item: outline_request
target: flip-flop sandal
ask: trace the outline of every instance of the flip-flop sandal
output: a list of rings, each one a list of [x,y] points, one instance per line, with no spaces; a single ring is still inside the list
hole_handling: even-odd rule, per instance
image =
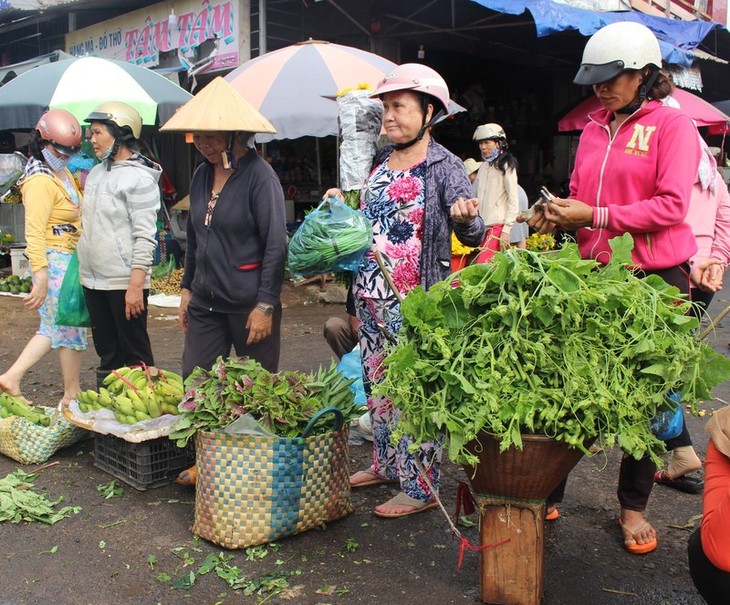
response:
[[[410,507],[411,510],[395,513],[390,513],[379,511],[377,507],[374,511],[374,515],[384,518],[401,518],[420,513],[438,507],[436,501],[426,502],[421,501],[410,497],[401,491],[400,493],[382,505],[380,506],[401,506]]]
[[[399,479],[388,479],[376,474],[371,468],[361,471],[359,471],[350,477],[349,481],[351,488],[358,488],[384,484],[390,484],[399,483]],[[371,478],[361,481],[353,482],[353,478],[360,474],[368,475]]]
[[[558,509],[554,508],[553,510],[547,513],[546,512],[545,518],[544,516],[545,521],[555,521],[559,519],[560,517],[560,513]]]
[[[655,483],[673,488],[687,493],[696,494],[703,490],[704,484],[703,480],[699,478],[687,475],[680,476],[672,480],[663,469],[656,472],[654,479]]]
[[[621,519],[619,519],[618,523],[622,531],[624,543],[624,548],[630,553],[640,555],[647,554],[655,550],[659,544],[656,535],[652,541],[640,544],[636,541],[635,535],[641,532],[646,527],[651,525],[646,521],[639,529],[633,531],[626,527]],[[629,544],[629,542],[633,542],[633,544]]]

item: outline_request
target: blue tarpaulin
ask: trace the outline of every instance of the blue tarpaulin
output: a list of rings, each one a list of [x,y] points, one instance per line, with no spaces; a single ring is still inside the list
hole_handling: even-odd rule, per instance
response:
[[[699,20],[687,21],[647,15],[638,11],[605,12],[576,8],[549,0],[471,0],[482,6],[497,12],[513,15],[520,15],[528,10],[534,20],[538,37],[544,37],[561,31],[576,30],[584,36],[590,36],[604,26],[617,21],[635,21],[643,24],[653,31],[659,40],[663,58],[668,63],[690,67],[695,57],[688,52],[696,48],[712,29],[723,27],[719,23]]]

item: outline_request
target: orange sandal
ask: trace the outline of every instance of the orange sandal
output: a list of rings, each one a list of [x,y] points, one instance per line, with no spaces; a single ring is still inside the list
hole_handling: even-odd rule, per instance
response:
[[[546,510],[546,514],[544,518],[547,521],[555,521],[560,518],[560,514],[559,510],[555,507],[552,507],[552,510]]]
[[[636,539],[636,535],[642,532],[647,526],[652,527],[646,520],[641,526],[636,529],[632,530],[627,527],[620,518],[618,522],[623,534],[624,542],[624,548],[630,553],[640,555],[647,554],[655,550],[659,544],[656,536],[651,540],[640,545]]]

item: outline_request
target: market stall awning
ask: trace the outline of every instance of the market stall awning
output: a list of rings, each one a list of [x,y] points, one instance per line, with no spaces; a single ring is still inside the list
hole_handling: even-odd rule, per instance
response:
[[[17,63],[0,67],[0,86],[1,86],[21,74],[35,67],[60,60],[72,58],[73,56],[61,50],[56,51]]]
[[[79,0],[0,0],[0,10],[13,9],[27,11],[42,11],[53,7],[71,3],[78,1]]]
[[[535,22],[537,37],[543,37],[563,31],[574,30],[585,36],[590,36],[605,25],[619,21],[635,21],[643,24],[653,31],[659,40],[663,58],[668,63],[686,66],[690,66],[696,57],[692,52],[712,30],[723,27],[720,23],[698,20],[688,21],[648,15],[637,11],[597,11],[578,8],[550,0],[471,0],[484,7],[503,14],[518,15],[529,12]]]

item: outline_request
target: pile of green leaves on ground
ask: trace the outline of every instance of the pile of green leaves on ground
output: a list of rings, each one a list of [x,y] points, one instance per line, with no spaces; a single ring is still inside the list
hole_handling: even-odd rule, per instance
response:
[[[730,378],[730,363],[696,338],[697,319],[687,315],[690,303],[658,276],[639,277],[629,269],[633,240],[629,234],[612,240],[613,260],[606,266],[581,258],[575,243],[549,254],[515,249],[495,255],[492,264],[471,265],[457,274],[461,286],[454,288],[451,280],[437,284],[425,293],[420,287],[407,295],[402,304],[403,325],[398,342],[385,361],[385,378],[376,391],[392,398],[393,405],[403,413],[395,438],[405,433],[414,436],[414,446],[447,435],[451,460],[476,465],[477,459],[465,446],[483,431],[498,437],[502,451],[512,446],[522,448],[522,433],[544,434],[584,450],[585,441],[600,437],[608,447],[617,445],[637,459],[649,453],[656,461],[665,447],[650,431],[650,419],[659,412],[675,407],[666,394],[679,389],[685,404],[710,399],[712,387]]]
[[[173,428],[169,438],[176,440],[178,447],[184,447],[197,430],[211,431],[224,428],[244,414],[250,414],[266,429],[281,437],[300,437],[309,422],[317,412],[328,407],[337,407],[342,413],[346,424],[361,414],[350,388],[355,379],[345,379],[333,363],[327,370],[321,368],[314,375],[293,371],[269,372],[257,362],[247,357],[219,358],[210,371],[197,367],[185,381],[186,393],[179,407],[181,418]],[[314,424],[311,434],[317,434],[330,429],[332,418],[325,416]]]
[[[52,502],[45,496],[32,491],[37,474],[26,473],[21,468],[0,480],[0,522],[9,521],[16,523],[23,521],[35,521],[51,525],[73,514],[78,514],[82,508],[67,506],[57,510],[54,508],[64,500],[62,496]]]

